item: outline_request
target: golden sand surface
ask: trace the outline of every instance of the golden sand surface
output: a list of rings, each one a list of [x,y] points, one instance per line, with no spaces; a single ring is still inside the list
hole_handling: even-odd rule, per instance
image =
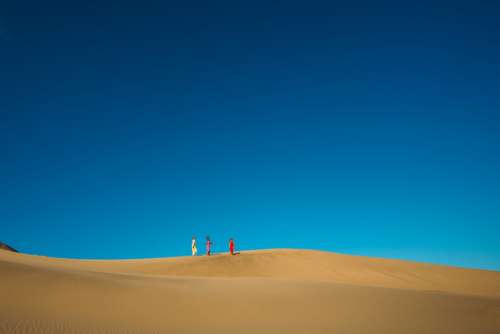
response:
[[[25,333],[145,333],[288,333],[371,334],[406,333],[500,334],[500,272],[444,266],[423,263],[356,256],[309,250],[274,249],[242,252],[238,255],[218,254],[214,256],[163,258],[132,260],[85,260],[63,259],[29,255],[0,250],[0,333],[20,334]]]

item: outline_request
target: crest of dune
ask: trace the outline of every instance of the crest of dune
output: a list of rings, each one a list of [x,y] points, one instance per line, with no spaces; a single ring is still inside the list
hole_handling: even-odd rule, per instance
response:
[[[16,250],[8,245],[1,242],[0,243],[0,250],[5,250],[10,251],[17,252]]]

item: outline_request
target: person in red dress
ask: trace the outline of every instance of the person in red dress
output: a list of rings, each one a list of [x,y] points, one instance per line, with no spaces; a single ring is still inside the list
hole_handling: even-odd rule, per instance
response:
[[[209,236],[207,236],[206,239],[206,255],[209,256],[211,255],[211,247],[212,243]]]
[[[231,255],[235,255],[234,248],[235,250],[235,246],[233,238],[231,238],[229,242],[229,247],[230,253]]]

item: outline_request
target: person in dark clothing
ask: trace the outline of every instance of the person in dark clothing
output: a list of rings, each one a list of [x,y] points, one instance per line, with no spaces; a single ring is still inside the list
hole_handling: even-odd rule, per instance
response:
[[[206,239],[206,255],[209,256],[211,255],[211,249],[212,243],[209,236],[207,236]]]

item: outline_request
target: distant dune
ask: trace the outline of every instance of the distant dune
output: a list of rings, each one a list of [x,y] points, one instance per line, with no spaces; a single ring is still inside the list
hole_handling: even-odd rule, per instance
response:
[[[58,259],[0,251],[0,333],[202,333],[381,333],[467,333],[500,334],[500,272],[467,269],[404,261],[352,256],[316,251],[281,249],[243,252],[235,256],[226,255],[110,261]]]
[[[8,245],[1,242],[0,243],[0,250],[5,250],[10,251],[17,252],[16,250]]]

